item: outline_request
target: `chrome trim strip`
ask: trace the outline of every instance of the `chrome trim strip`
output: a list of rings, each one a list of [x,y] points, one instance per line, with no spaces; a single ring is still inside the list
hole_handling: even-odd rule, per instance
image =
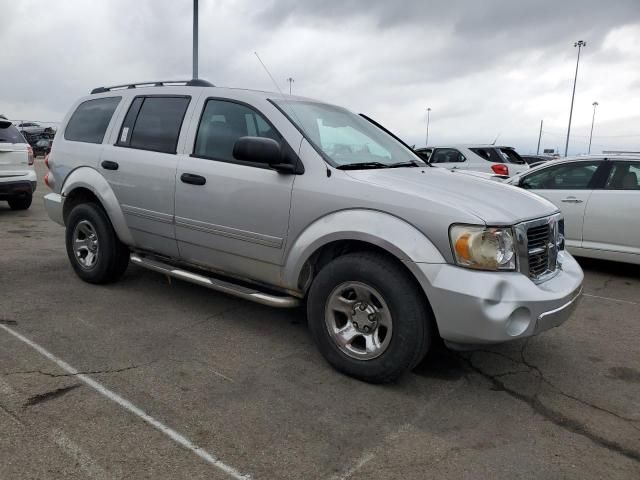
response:
[[[146,219],[156,221],[163,223],[172,224],[174,220],[173,215],[154,211],[128,205],[124,204],[121,204],[121,207],[124,214],[129,215],[135,216]]]
[[[194,220],[182,217],[175,217],[175,224],[178,226],[206,233],[218,235],[267,246],[275,248],[281,248],[284,240],[281,238],[238,229]]]
[[[575,302],[579,300],[583,293],[583,287],[580,287],[578,292],[570,301],[563,305],[557,308],[543,313],[538,316],[538,322],[549,316],[551,316],[571,307]]]
[[[298,306],[301,300],[293,297],[272,295],[226,281],[189,272],[158,261],[152,260],[137,254],[131,254],[130,259],[133,263],[142,267],[215,290],[258,303],[274,307],[285,308],[290,308]]]

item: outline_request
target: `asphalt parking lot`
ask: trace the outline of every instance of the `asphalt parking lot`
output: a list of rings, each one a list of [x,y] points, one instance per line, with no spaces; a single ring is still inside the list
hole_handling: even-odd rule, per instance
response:
[[[130,266],[123,280],[107,287],[84,284],[74,275],[66,257],[62,228],[49,221],[41,203],[46,188],[41,181],[32,208],[24,212],[13,212],[0,201],[0,479],[96,478],[215,479],[250,477],[254,479],[334,479],[515,478],[640,479],[640,268],[604,262],[582,261],[586,273],[585,296],[567,324],[532,339],[462,354],[439,348],[397,385],[373,386],[339,375],[325,363],[309,339],[303,312],[270,309]],[[36,164],[40,180],[45,170],[40,157]]]

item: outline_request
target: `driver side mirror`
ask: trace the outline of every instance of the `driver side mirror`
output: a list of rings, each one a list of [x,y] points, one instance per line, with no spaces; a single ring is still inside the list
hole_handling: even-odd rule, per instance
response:
[[[268,138],[244,136],[238,139],[235,143],[233,149],[233,157],[238,160],[271,165],[281,163],[283,157],[281,148],[279,143],[272,139]]]

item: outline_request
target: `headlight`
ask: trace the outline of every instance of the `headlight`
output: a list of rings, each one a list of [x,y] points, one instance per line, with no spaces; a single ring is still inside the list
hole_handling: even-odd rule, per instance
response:
[[[480,226],[460,225],[453,225],[450,229],[450,239],[455,260],[458,265],[471,268],[486,270],[516,270],[516,257],[513,228],[497,228]]]

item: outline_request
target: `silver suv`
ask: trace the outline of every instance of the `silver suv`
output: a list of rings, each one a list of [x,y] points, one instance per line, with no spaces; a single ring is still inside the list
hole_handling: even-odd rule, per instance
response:
[[[74,104],[53,143],[46,183],[53,191],[44,198],[50,218],[66,227],[66,250],[76,274],[89,283],[104,283],[118,280],[130,263],[273,307],[293,307],[306,303],[309,330],[322,355],[339,371],[370,382],[390,382],[420,362],[438,335],[454,348],[523,338],[558,325],[568,318],[581,292],[583,273],[573,258],[564,250],[562,217],[556,207],[544,199],[514,187],[429,167],[406,145],[372,119],[311,99],[241,89],[217,88],[201,79],[184,82],[157,82],[97,88]]]

